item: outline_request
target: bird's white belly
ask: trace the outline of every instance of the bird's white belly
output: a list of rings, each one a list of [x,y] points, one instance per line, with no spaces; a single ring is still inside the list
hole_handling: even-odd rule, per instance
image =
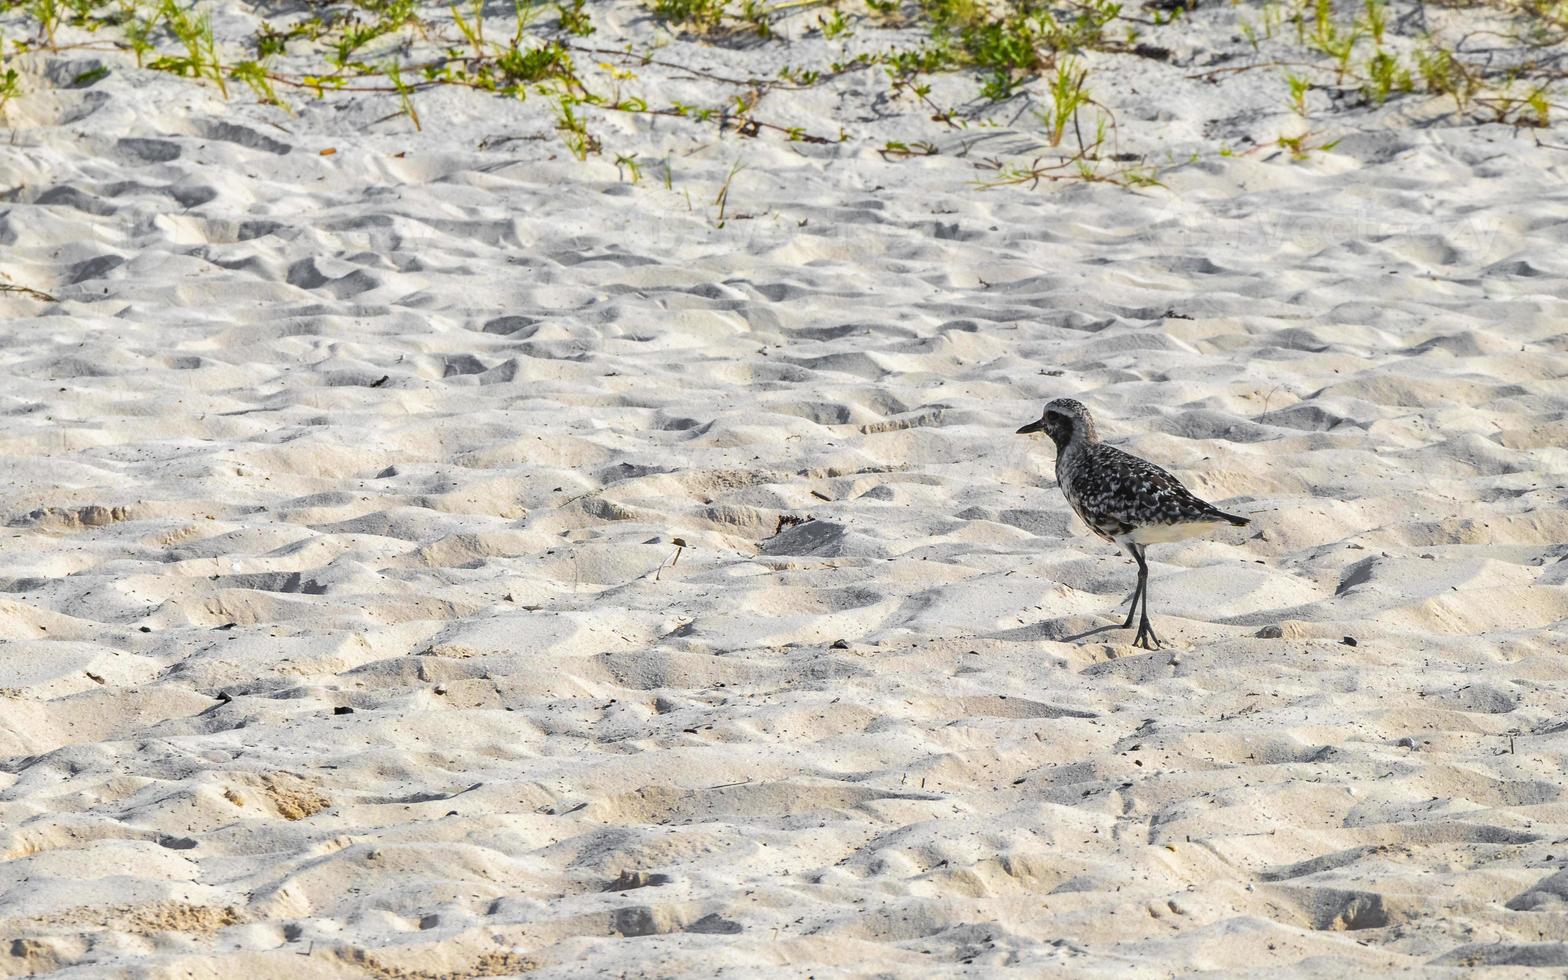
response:
[[[1141,545],[1172,542],[1207,535],[1224,526],[1225,522],[1215,521],[1197,521],[1163,525],[1147,525],[1114,537],[1118,544],[1129,543]]]

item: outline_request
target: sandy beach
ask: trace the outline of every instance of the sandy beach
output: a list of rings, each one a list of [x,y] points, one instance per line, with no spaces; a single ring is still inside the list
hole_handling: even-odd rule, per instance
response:
[[[597,149],[578,159],[548,98],[434,85],[411,94],[418,130],[396,91],[279,92],[289,108],[147,67],[80,29],[12,58],[22,78],[0,141],[0,284],[0,364],[0,976],[94,977],[1247,976],[1457,975],[1470,967],[1568,967],[1568,131],[1471,119],[1419,91],[1356,107],[1312,90],[1294,113],[1279,69],[1194,75],[1271,58],[1237,33],[1238,7],[1203,4],[1148,40],[1166,55],[1083,54],[1132,179],[986,185],[1056,151],[1036,114],[1048,77],[958,124],[925,106],[974,105],[975,71],[938,72],[922,98],[873,67],[770,92],[734,124],[584,108]],[[1134,563],[1084,529],[1056,488],[1051,443],[1013,434],[1060,395],[1092,406],[1106,441],[1158,462],[1252,526],[1151,550],[1151,611],[1167,647],[1144,652],[1119,628]],[[770,79],[919,33],[892,23],[828,39],[808,9],[766,42],[702,38],[619,2],[591,5],[578,68],[653,104],[734,98],[708,76],[614,55],[627,43],[711,76]],[[233,49],[281,8],[215,4],[214,34]],[[0,15],[7,39],[31,30],[20,8]],[[444,6],[422,13],[461,44]]]

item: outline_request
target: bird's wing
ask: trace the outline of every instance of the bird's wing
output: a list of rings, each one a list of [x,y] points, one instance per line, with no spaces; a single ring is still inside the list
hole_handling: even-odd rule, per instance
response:
[[[1100,514],[1128,527],[1141,527],[1213,520],[1229,520],[1228,516],[1190,492],[1175,477],[1159,466],[1106,444],[1096,443],[1090,449],[1095,454],[1094,466],[1087,468],[1092,475],[1087,486],[1079,486],[1087,506]]]

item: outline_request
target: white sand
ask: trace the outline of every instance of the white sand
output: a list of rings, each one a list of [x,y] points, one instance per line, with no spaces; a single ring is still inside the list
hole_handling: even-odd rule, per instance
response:
[[[297,104],[298,117],[97,54],[114,72],[88,89],[32,87],[0,152],[0,274],[60,299],[0,295],[4,587],[0,628],[0,976],[62,968],[68,976],[435,976],[459,974],[807,976],[1026,971],[1149,977],[1199,970],[1338,976],[1427,965],[1568,963],[1568,689],[1568,326],[1568,153],[1501,126],[1415,125],[1432,114],[1419,100],[1338,120],[1337,149],[1296,165],[1273,151],[1220,158],[1217,142],[1286,128],[1277,74],[1183,82],[1184,68],[1109,58],[1098,76],[1130,142],[1204,154],[1144,191],[1085,185],[979,191],[975,158],[1039,152],[1037,122],[953,132],[910,109],[879,119],[880,71],[768,98],[769,118],[854,140],[826,146],[724,136],[686,121],[591,117],[607,151],[580,164],[562,149],[546,106],[446,90],[418,95],[422,134],[382,95]],[[1151,610],[1167,651],[1136,651],[1118,625],[1134,566],[1079,526],[1054,486],[1050,446],[1012,434],[1060,394],[1091,404],[1107,439],[1162,463],[1254,527],[1152,550]],[[714,52],[679,42],[667,51],[715,70],[776,71],[777,48]],[[888,163],[874,151],[887,138],[931,138],[940,156]],[[1232,46],[1233,12],[1220,8],[1182,34]],[[31,59],[67,81],[91,58]],[[640,154],[642,183],[618,180],[615,154]],[[737,159],[725,228],[711,202]],[[658,33],[626,5],[624,30]]]

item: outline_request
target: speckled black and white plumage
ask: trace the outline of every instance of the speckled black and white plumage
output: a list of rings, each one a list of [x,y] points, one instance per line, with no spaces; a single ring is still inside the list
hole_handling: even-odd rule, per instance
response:
[[[1147,545],[1201,535],[1226,525],[1246,526],[1249,519],[1224,512],[1191,493],[1175,477],[1157,465],[1100,442],[1095,422],[1086,406],[1076,400],[1064,398],[1049,402],[1040,420],[1020,428],[1019,433],[1046,432],[1057,446],[1056,474],[1059,487],[1075,512],[1095,534],[1124,548],[1139,565],[1139,581],[1125,629],[1131,627],[1140,596],[1144,600],[1142,618],[1135,643],[1146,647],[1159,644],[1147,619],[1147,568],[1144,552]]]
[[[1058,453],[1056,472],[1059,487],[1074,510],[1091,530],[1106,540],[1120,543],[1119,539],[1134,535],[1141,530],[1158,537],[1161,528],[1175,528],[1193,524],[1217,524],[1227,522],[1242,527],[1249,520],[1224,513],[1191,493],[1175,477],[1157,465],[1097,441]]]

